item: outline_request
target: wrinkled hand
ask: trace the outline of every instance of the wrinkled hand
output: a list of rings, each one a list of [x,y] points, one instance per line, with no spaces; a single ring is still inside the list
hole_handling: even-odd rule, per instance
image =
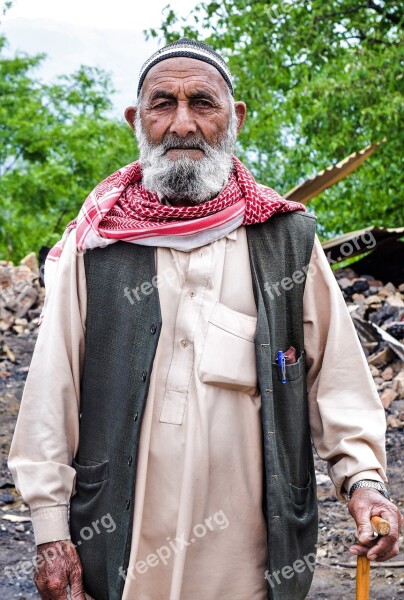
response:
[[[34,580],[42,600],[67,600],[67,589],[70,585],[70,594],[71,600],[86,600],[82,579],[82,566],[77,552],[73,544],[70,540],[61,540],[63,541],[45,543],[37,546],[36,568]]]
[[[391,502],[385,498],[378,491],[367,488],[359,488],[353,492],[352,497],[348,504],[348,510],[355,520],[357,527],[357,535],[359,542],[350,547],[349,551],[353,554],[366,556],[370,560],[375,560],[379,563],[390,559],[399,553],[398,538],[400,529],[404,522],[404,519],[397,507]],[[384,536],[374,537],[373,530],[370,520],[374,516],[379,516],[389,522],[390,526],[390,535]]]

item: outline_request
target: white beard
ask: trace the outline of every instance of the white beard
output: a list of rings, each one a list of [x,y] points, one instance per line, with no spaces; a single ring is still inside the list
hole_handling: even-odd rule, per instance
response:
[[[142,165],[143,185],[152,192],[158,194],[160,198],[166,198],[173,204],[184,201],[190,204],[199,204],[217,196],[227,183],[233,168],[232,153],[237,136],[237,119],[233,103],[231,109],[228,128],[224,138],[214,146],[210,146],[204,139],[187,137],[181,138],[175,134],[170,136],[157,145],[152,144],[148,141],[142,126],[138,110],[136,115],[135,128],[140,154],[140,160]],[[198,148],[203,149],[204,155],[201,159],[192,159],[187,156],[181,156],[174,161],[165,156],[166,150],[179,145],[183,147]]]

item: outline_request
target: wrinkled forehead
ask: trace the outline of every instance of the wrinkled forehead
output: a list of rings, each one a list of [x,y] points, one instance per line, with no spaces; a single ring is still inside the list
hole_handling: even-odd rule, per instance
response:
[[[173,57],[165,60],[153,66],[146,75],[142,88],[142,97],[149,98],[155,93],[159,91],[163,91],[176,95],[183,93],[187,95],[197,92],[206,92],[217,97],[226,97],[228,93],[228,87],[224,79],[218,70],[210,64],[197,59],[185,57]]]

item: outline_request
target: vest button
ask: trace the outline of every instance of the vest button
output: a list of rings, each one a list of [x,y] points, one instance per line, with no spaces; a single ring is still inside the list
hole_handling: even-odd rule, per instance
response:
[[[126,509],[129,509],[130,507],[131,501],[128,499],[125,504]]]
[[[147,375],[147,371],[143,371],[141,376],[142,380],[142,381],[146,381]]]
[[[138,413],[137,411],[134,415],[133,419],[135,420],[133,421],[137,421],[138,417]]]
[[[128,465],[131,466],[133,460],[132,456],[129,456],[128,459]]]
[[[151,326],[150,330],[151,334],[155,334],[157,330],[157,326],[154,322]]]

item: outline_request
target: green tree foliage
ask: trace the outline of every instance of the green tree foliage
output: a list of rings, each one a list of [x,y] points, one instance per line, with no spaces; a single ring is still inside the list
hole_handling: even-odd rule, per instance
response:
[[[369,144],[386,138],[387,142],[355,173],[311,202],[310,206],[318,216],[325,236],[369,225],[402,226],[404,209],[402,196],[403,180],[400,158],[403,146],[402,112],[403,66],[402,46],[403,16],[402,4],[396,1],[350,0],[287,0],[279,2],[256,0],[223,0],[201,3],[186,20],[180,18],[168,7],[160,30],[151,30],[149,34],[170,43],[183,35],[210,43],[226,56],[236,83],[236,97],[246,102],[249,110],[248,119],[239,140],[239,153],[260,180],[284,193],[308,177]]]
[[[5,54],[5,37],[0,37],[0,246],[0,258],[18,260],[29,251],[36,250],[42,245],[53,245],[61,236],[65,225],[75,216],[87,195],[96,184],[113,171],[136,158],[136,148],[132,132],[126,124],[117,122],[108,117],[113,90],[108,76],[98,68],[82,67],[72,75],[60,77],[55,83],[46,84],[35,76],[35,70],[44,59],[45,55],[29,56],[21,53],[9,58]]]

